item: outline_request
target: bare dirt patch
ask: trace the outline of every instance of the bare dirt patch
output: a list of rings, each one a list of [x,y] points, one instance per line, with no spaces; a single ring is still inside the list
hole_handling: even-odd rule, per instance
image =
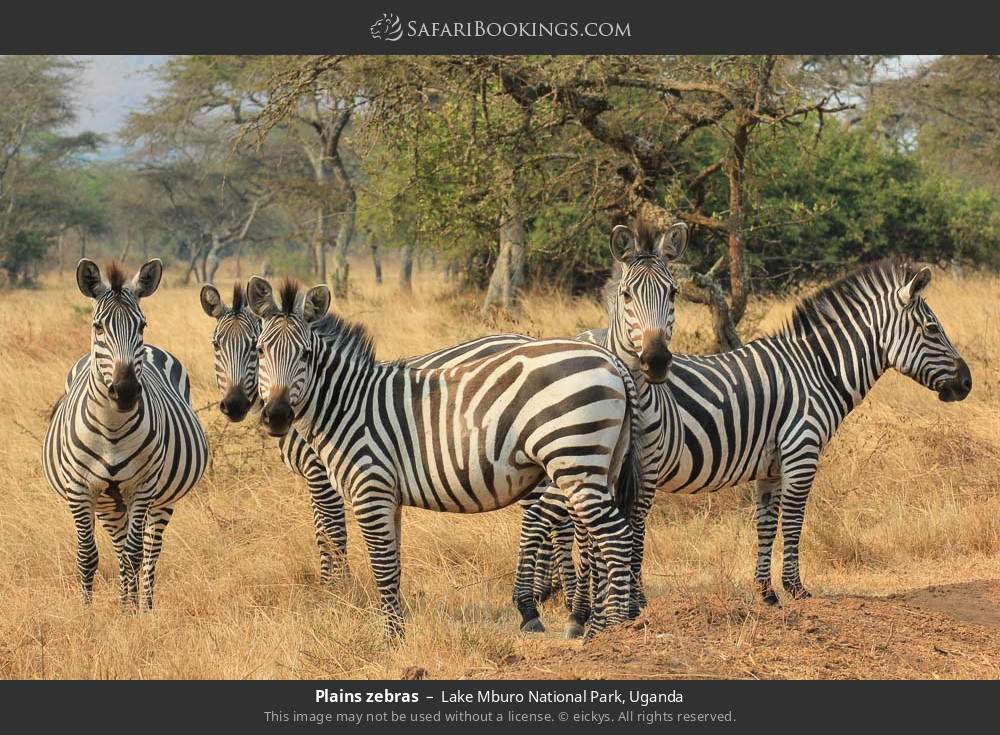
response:
[[[508,678],[805,678],[840,679],[925,678],[997,678],[1000,674],[1000,581],[984,581],[942,586],[935,586],[886,597],[840,596],[789,602],[779,609],[712,597],[694,598],[674,594],[653,599],[641,617],[627,628],[607,632],[587,645],[545,639],[526,646],[526,656],[490,674]]]

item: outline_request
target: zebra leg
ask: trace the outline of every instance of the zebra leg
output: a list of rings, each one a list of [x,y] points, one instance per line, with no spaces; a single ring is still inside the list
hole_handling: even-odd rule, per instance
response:
[[[142,587],[144,595],[145,609],[152,611],[153,605],[156,567],[162,547],[163,534],[172,516],[174,506],[166,506],[151,509],[148,514],[144,533],[142,567]]]
[[[143,539],[145,531],[146,519],[149,504],[149,500],[134,500],[127,510],[128,524],[123,556],[126,575],[122,581],[123,589],[123,597],[127,606],[138,609],[138,586],[143,550]]]
[[[777,529],[779,505],[781,494],[781,480],[759,480],[757,485],[756,523],[758,544],[755,578],[756,584],[764,602],[769,605],[779,605],[779,599],[773,588],[771,577],[771,561],[773,544]]]
[[[347,571],[347,538],[344,501],[342,496],[332,484],[325,467],[317,459],[318,468],[311,469],[307,479],[310,491],[316,540],[320,553],[320,581],[325,584],[345,575]]]
[[[564,592],[567,609],[571,609],[575,594],[576,584],[576,572],[572,554],[575,532],[573,523],[567,511],[565,519],[553,530],[550,537],[554,546],[556,562],[559,570],[559,582]]]
[[[97,514],[103,527],[111,539],[118,563],[119,571],[120,597],[120,604],[124,607],[127,603],[127,587],[125,583],[127,576],[126,560],[124,551],[127,532],[127,510],[123,507],[112,507],[108,508],[98,507]]]
[[[799,469],[792,476],[792,480],[783,484],[780,506],[780,511],[783,541],[783,555],[782,584],[785,590],[792,595],[793,599],[804,599],[813,596],[801,583],[799,561],[799,545],[806,504],[813,480],[815,476],[816,466],[814,461],[809,467]]]
[[[596,492],[596,487],[580,484],[568,496],[570,511],[587,530],[590,542],[594,546],[593,553],[601,556],[601,562],[596,579],[591,583],[598,592],[606,589],[606,595],[601,593],[601,601],[606,613],[599,619],[593,618],[587,635],[592,636],[607,626],[618,624],[627,618],[629,612],[631,572],[630,560],[633,544],[631,525],[619,512],[606,485],[602,492]]]
[[[555,588],[554,584],[555,578],[553,574],[553,561],[554,549],[549,535],[539,545],[533,579],[533,597],[538,605],[550,598]]]
[[[570,605],[570,613],[565,632],[565,638],[578,638],[584,634],[584,627],[591,614],[591,583],[592,551],[586,530],[574,520],[574,535],[580,558],[579,567],[575,575],[575,586]]]
[[[343,495],[333,486],[326,467],[315,452],[296,431],[291,431],[281,438],[279,445],[283,460],[288,467],[305,479],[309,488],[316,540],[320,553],[320,583],[330,583],[336,576],[340,576],[347,571],[346,556],[347,538]]]
[[[70,500],[70,510],[73,516],[77,535],[77,567],[82,589],[83,602],[89,605],[92,599],[93,581],[98,564],[98,551],[94,535],[94,509],[92,500],[89,496],[89,491],[83,490],[80,495],[86,494],[85,498]]]
[[[367,547],[380,600],[380,609],[385,617],[386,633],[388,638],[393,641],[401,639],[404,631],[400,591],[401,568],[400,561],[400,530],[401,508],[394,496],[388,497],[368,491],[361,494],[361,498],[354,502],[355,515]]]
[[[548,508],[550,500],[560,493],[555,487],[544,492],[534,503],[523,506],[521,529],[519,541],[519,554],[514,586],[513,601],[522,619],[520,629],[524,632],[544,632],[544,627],[539,619],[535,596],[538,551],[544,544],[549,532]]]

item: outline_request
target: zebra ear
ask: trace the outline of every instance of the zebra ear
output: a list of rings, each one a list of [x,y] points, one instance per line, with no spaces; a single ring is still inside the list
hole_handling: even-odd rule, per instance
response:
[[[215,286],[211,284],[207,284],[202,287],[200,294],[200,303],[205,313],[210,317],[217,319],[222,316],[225,311],[225,307],[222,301],[221,296]]]
[[[615,260],[623,262],[636,251],[637,243],[637,235],[632,229],[625,225],[618,225],[613,228],[610,238],[610,250]]]
[[[262,319],[269,317],[277,313],[278,309],[274,299],[272,287],[269,282],[262,278],[255,276],[250,279],[247,288],[247,300],[252,312]]]
[[[149,261],[142,266],[134,277],[131,283],[131,288],[137,300],[152,295],[157,289],[160,283],[162,275],[162,264],[161,260],[157,258]]]
[[[915,298],[919,297],[929,284],[931,279],[931,270],[927,267],[923,267],[903,286],[898,289],[897,294],[901,302],[905,305],[912,303]]]
[[[331,293],[329,288],[325,285],[317,285],[310,289],[305,296],[303,303],[303,315],[306,322],[310,323],[325,316],[329,309],[331,301]]]
[[[80,260],[78,264],[76,276],[79,289],[83,295],[91,298],[96,299],[103,295],[108,289],[108,285],[103,281],[99,268],[95,262],[85,258]]]
[[[688,239],[688,227],[686,223],[678,222],[667,229],[660,237],[657,242],[656,249],[657,253],[665,260],[670,261],[678,259],[686,250]]]

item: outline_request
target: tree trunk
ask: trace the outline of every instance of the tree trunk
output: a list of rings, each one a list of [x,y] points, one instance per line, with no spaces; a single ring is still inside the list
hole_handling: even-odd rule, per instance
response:
[[[341,218],[340,226],[337,233],[334,268],[332,276],[332,287],[334,295],[339,298],[347,297],[349,274],[349,263],[347,257],[352,239],[356,220],[356,195],[350,183],[346,182],[348,198],[347,207]],[[341,180],[344,185],[345,180]]]
[[[372,256],[375,282],[377,285],[381,285],[383,282],[382,265],[379,245],[373,239],[370,243],[370,247]]]
[[[731,318],[734,325],[738,324],[744,315],[748,297],[749,268],[746,261],[742,238],[744,207],[744,181],[746,154],[749,134],[749,124],[742,120],[735,130],[733,145],[733,155],[727,166],[730,212],[728,242],[730,281],[730,306]]]
[[[412,292],[412,278],[415,244],[412,238],[408,240],[401,253],[400,288],[406,292]]]
[[[525,279],[525,227],[518,179],[515,169],[512,173],[510,191],[501,214],[499,233],[499,253],[489,284],[483,306],[484,312],[496,307],[509,312],[515,312],[519,309],[521,293]]]
[[[316,212],[316,222],[313,235],[314,274],[320,283],[326,283],[327,274],[326,263],[326,229],[325,222],[327,214],[325,205],[318,205]],[[317,172],[317,177],[320,183],[324,183],[325,177],[321,172]]]

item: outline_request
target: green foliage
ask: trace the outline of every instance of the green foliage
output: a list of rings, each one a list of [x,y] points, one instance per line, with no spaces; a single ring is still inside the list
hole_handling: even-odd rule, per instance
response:
[[[47,248],[46,238],[41,233],[26,231],[19,231],[0,251],[0,266],[6,274],[9,285],[28,285],[32,282],[33,270],[44,258]]]

